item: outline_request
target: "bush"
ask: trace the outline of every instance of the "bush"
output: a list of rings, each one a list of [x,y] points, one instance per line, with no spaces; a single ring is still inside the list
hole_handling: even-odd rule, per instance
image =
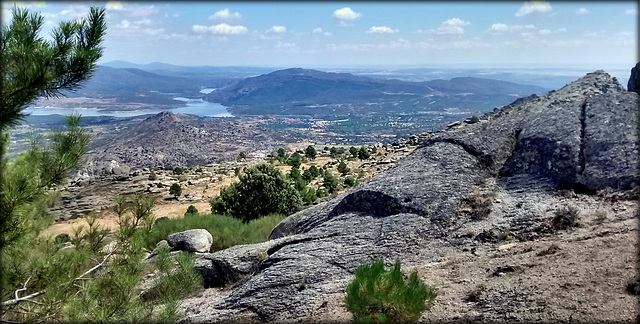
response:
[[[354,322],[378,323],[389,322],[397,323],[414,322],[419,319],[423,311],[428,308],[436,296],[436,290],[420,281],[415,271],[410,274],[406,282],[400,270],[401,266],[398,260],[392,269],[385,270],[383,260],[377,260],[370,264],[362,265],[356,269],[354,280],[348,285],[345,303],[348,310],[352,313]]]
[[[316,158],[317,154],[317,152],[315,148],[311,145],[309,145],[305,150],[305,157],[306,157],[313,160],[314,159]]]
[[[292,166],[294,168],[299,168],[302,162],[302,157],[298,152],[294,152],[289,158],[287,161],[287,164]]]
[[[339,166],[338,164],[337,170],[344,176],[345,176],[351,171],[349,167],[348,167],[344,161],[340,161]]]
[[[578,221],[578,215],[579,211],[577,207],[569,205],[556,210],[555,215],[551,221],[551,227],[555,230],[565,230],[571,227],[578,227],[577,219]]]
[[[173,183],[170,188],[169,193],[175,197],[176,199],[182,194],[181,187],[178,183]]]
[[[363,146],[364,147],[361,147],[357,154],[359,159],[362,160],[368,159],[370,156],[370,154],[368,150]]]
[[[357,181],[351,176],[347,176],[344,180],[344,184],[348,187],[354,187],[357,183]]]
[[[173,173],[176,175],[181,175],[185,172],[184,168],[178,167],[176,167],[173,169]]]
[[[318,199],[317,194],[315,189],[311,188],[307,188],[306,190],[301,191],[301,194],[303,202],[307,205],[309,205],[316,201]]]
[[[189,206],[186,211],[185,216],[186,217],[188,215],[198,214],[198,212],[197,208],[193,205],[189,205]]]
[[[332,147],[330,150],[330,156],[335,159],[336,158],[343,154],[344,154],[345,151],[344,148],[340,148]]]
[[[291,186],[290,182],[282,172],[272,165],[267,163],[254,166],[245,170],[245,172],[239,175],[240,181],[222,189],[219,196],[212,198],[210,202],[212,213],[223,214],[227,214],[240,219],[245,222],[273,213],[288,215],[297,211],[302,207],[302,201],[299,192]]]
[[[338,185],[338,180],[329,172],[325,172],[323,183],[324,187],[328,190],[329,193],[333,193],[336,189]]]
[[[349,149],[349,153],[351,154],[353,158],[356,158],[358,155],[359,151],[358,149],[354,147],[350,147]]]

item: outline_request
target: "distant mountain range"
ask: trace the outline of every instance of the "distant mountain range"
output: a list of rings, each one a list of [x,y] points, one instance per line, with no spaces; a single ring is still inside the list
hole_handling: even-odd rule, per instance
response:
[[[173,107],[180,103],[171,98],[176,97],[200,98],[228,106],[234,115],[328,115],[386,113],[422,113],[426,111],[447,111],[451,109],[482,113],[511,102],[519,97],[546,93],[547,89],[537,86],[485,78],[471,77],[454,77],[449,80],[439,79],[420,82],[335,72],[325,72],[311,69],[293,68],[274,71],[270,68],[258,67],[216,67],[210,66],[194,67],[178,66],[162,63],[138,64],[116,61],[100,65],[90,80],[80,89],[67,95],[71,97],[115,98],[118,104],[142,103],[150,105]],[[199,92],[205,88],[216,89],[208,94]]]
[[[244,79],[216,90],[207,95],[206,100],[230,106],[233,114],[335,114],[340,108],[344,112],[355,113],[416,111],[423,110],[438,110],[449,107],[468,108],[475,110],[484,110],[509,103],[519,97],[547,93],[546,89],[540,87],[490,79],[464,77],[447,80],[434,80],[422,82],[413,82],[364,77],[345,73],[328,73],[310,69],[292,68]]]

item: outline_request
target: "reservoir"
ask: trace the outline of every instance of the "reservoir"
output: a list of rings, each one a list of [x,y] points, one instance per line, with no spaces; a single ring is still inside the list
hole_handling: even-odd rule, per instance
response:
[[[227,107],[217,103],[208,102],[201,99],[192,99],[180,97],[174,98],[174,100],[182,101],[186,103],[187,107],[183,107],[168,109],[152,109],[129,111],[107,111],[94,108],[69,108],[47,107],[29,107],[24,110],[25,113],[36,116],[57,114],[62,115],[69,115],[73,113],[77,113],[83,116],[101,116],[124,117],[128,117],[151,114],[156,114],[165,111],[171,111],[174,113],[180,113],[191,114],[206,117],[234,117],[228,112]]]

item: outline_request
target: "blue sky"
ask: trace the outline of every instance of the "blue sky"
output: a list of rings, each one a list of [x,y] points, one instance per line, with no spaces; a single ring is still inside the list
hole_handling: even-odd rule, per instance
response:
[[[178,65],[309,67],[392,66],[430,67],[434,66],[557,67],[583,67],[587,68],[632,67],[637,60],[637,3],[632,1],[622,2],[535,2],[285,2],[81,2],[3,2],[2,22],[9,22],[11,7],[15,4],[43,13],[46,20],[43,37],[60,21],[83,17],[90,6],[107,7],[107,34],[102,62],[121,60],[137,63],[163,62]]]

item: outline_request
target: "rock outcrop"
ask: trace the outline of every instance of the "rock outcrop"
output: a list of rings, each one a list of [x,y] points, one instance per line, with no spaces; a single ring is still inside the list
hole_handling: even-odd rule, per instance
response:
[[[631,92],[635,92],[640,94],[640,75],[639,77],[640,71],[640,62],[638,62],[635,67],[631,69],[631,73],[630,78],[628,81],[627,89]]]
[[[499,226],[509,228],[513,235],[527,236],[535,228],[545,227],[546,208],[535,206],[554,199],[554,190],[567,188],[589,193],[607,187],[624,190],[637,186],[638,149],[637,134],[638,94],[626,91],[604,71],[596,71],[561,89],[540,97],[530,97],[482,117],[479,122],[425,136],[420,147],[396,165],[350,191],[287,218],[274,228],[268,242],[234,248],[201,257],[197,262],[208,287],[227,285],[228,291],[215,297],[190,299],[183,302],[186,322],[220,321],[250,319],[261,321],[277,321],[307,318],[326,305],[330,296],[341,296],[358,265],[381,257],[389,264],[398,258],[404,265],[435,264],[444,259],[447,249],[474,250],[477,243]],[[481,191],[503,196],[501,207],[492,209],[486,220],[478,221],[458,212],[474,195]],[[509,312],[506,303],[502,312]],[[528,287],[533,294],[536,287]]]

